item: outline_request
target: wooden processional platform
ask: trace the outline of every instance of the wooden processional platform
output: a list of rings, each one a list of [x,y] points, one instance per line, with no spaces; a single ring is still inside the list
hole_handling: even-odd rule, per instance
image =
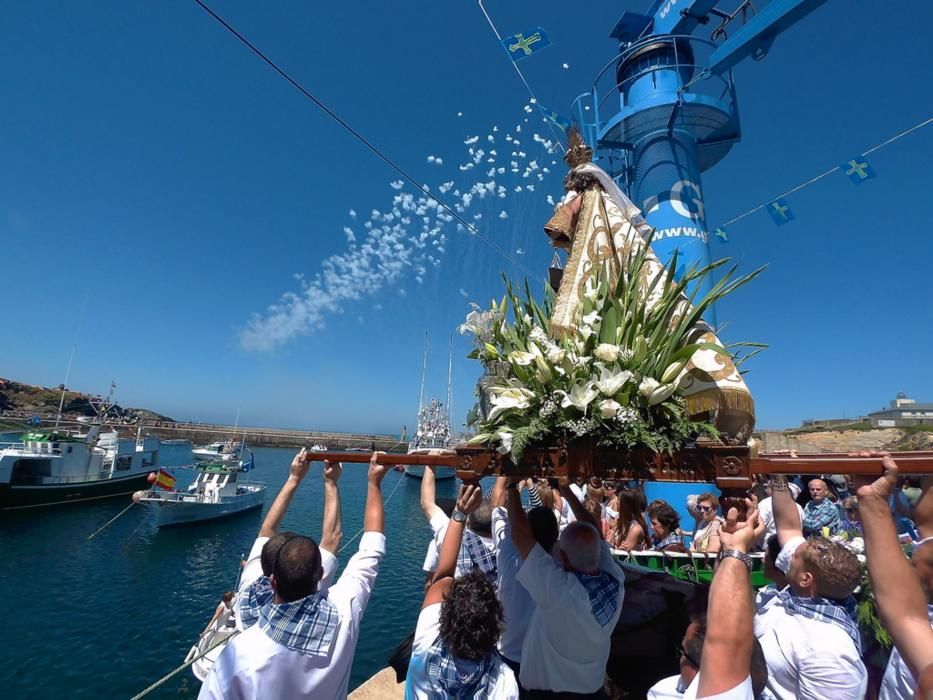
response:
[[[493,450],[467,447],[425,454],[382,453],[379,462],[388,465],[445,466],[455,468],[457,477],[467,482],[490,476],[540,477],[573,479],[580,473],[611,479],[668,482],[694,482],[715,483],[725,497],[741,497],[751,487],[758,475],[799,474],[881,476],[881,457],[844,453],[801,454],[763,454],[752,456],[750,448],[744,445],[729,445],[711,441],[699,441],[693,446],[672,454],[656,453],[649,450],[618,450],[581,443],[545,448],[530,448],[525,451],[519,464],[513,464],[510,458]],[[901,475],[933,474],[933,451],[892,452]],[[371,452],[313,452],[315,461],[370,462]]]

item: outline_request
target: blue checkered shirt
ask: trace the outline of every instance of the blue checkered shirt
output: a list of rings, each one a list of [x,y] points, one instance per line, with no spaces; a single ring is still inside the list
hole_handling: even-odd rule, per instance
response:
[[[239,617],[242,628],[245,630],[258,622],[262,607],[273,601],[274,595],[269,578],[266,576],[262,576],[252,583],[242,595],[245,599],[239,604]]]
[[[795,595],[788,587],[780,591],[766,592],[766,588],[761,590],[761,608],[773,599],[777,599],[775,604],[780,605],[790,614],[799,614],[807,618],[836,625],[844,630],[853,641],[857,649],[861,654],[861,640],[858,626],[856,620],[856,602],[853,596],[841,601],[815,597],[808,598]]]
[[[490,540],[488,545],[484,539],[467,529],[464,534],[458,558],[457,567],[461,575],[469,573],[478,568],[486,574],[492,582],[496,583],[498,573],[494,542]]]
[[[472,661],[456,658],[448,650],[442,639],[438,637],[427,654],[426,663],[427,674],[430,681],[430,700],[446,700],[450,698],[473,698],[478,700],[487,698],[493,665],[493,660],[491,654],[480,661]]]
[[[654,539],[653,549],[657,550],[661,550],[665,547],[676,544],[683,544],[683,539],[677,532],[671,532],[664,538],[660,540]]]
[[[597,576],[574,572],[589,597],[593,614],[598,624],[604,627],[611,621],[619,605],[620,582],[607,572],[601,571]]]
[[[260,611],[259,628],[273,641],[290,649],[306,655],[326,657],[330,654],[334,637],[340,623],[340,618],[336,607],[318,592],[298,600],[288,603],[265,605]]]

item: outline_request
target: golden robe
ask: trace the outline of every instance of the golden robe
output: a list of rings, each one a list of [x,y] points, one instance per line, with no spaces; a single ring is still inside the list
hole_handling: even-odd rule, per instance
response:
[[[616,190],[614,197],[599,187],[594,187],[582,193],[569,193],[545,227],[553,246],[568,249],[569,255],[550,321],[550,333],[556,337],[577,325],[582,297],[589,280],[607,265],[612,285],[617,281],[623,261],[645,248],[645,235],[651,230],[638,210]],[[754,403],[746,384],[729,356],[710,350],[698,350],[693,354],[679,378],[681,392],[685,399],[689,415],[694,419],[708,421],[727,436],[744,441],[750,437],[754,426]],[[689,335],[688,341],[721,344],[712,328],[700,321]],[[649,251],[645,267],[647,274],[643,289],[647,290],[655,276],[668,274],[667,268]],[[656,303],[664,286],[663,277],[646,301],[650,308]],[[687,312],[690,304],[684,296],[682,314]]]

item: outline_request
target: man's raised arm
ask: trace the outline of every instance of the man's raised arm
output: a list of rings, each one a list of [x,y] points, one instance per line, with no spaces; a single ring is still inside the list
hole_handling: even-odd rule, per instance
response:
[[[378,458],[381,452],[374,452],[371,458],[368,476],[367,495],[364,518],[364,532],[373,532],[384,533],[384,508],[381,487],[382,481],[387,471],[387,466],[378,463]]]
[[[435,467],[431,465],[423,467],[423,472],[420,490],[420,499],[421,507],[427,519],[431,521],[434,516],[438,514],[443,514],[442,509],[436,504],[436,480]]]
[[[772,512],[779,545],[783,546],[793,538],[803,536],[802,524],[800,515],[785,478],[781,476],[771,480],[772,503]]]
[[[510,483],[507,488],[506,495],[511,539],[523,561],[535,546],[536,540],[531,529],[527,516],[522,506],[519,490],[516,485]]]
[[[887,500],[897,487],[897,465],[889,455],[883,454],[882,459],[884,474],[872,484],[861,486],[857,492],[860,518],[862,522],[868,571],[875,600],[883,623],[889,632],[898,650],[916,678],[933,663],[933,635],[928,616],[926,600],[920,582],[902,551]],[[876,453],[869,456],[882,456]]]
[[[309,468],[309,455],[303,447],[292,461],[288,478],[276,497],[262,524],[259,533],[259,537],[272,537],[277,534],[282,520],[288,509],[292,499],[301,482],[308,472]]]
[[[752,589],[750,583],[750,565],[743,561],[741,555],[746,555],[757,539],[755,528],[758,517],[757,511],[750,510],[744,527],[733,534],[722,531],[723,554],[715,573],[709,592],[707,615],[707,628],[701,660],[700,677],[697,697],[702,698],[724,693],[741,685],[750,674],[751,658],[754,641]],[[738,516],[730,514],[732,523]],[[728,554],[731,552],[738,553],[738,557]]]
[[[338,481],[342,473],[343,468],[341,463],[325,461],[323,470],[324,490],[324,506],[321,543],[321,548],[333,554],[338,553],[342,535],[342,522],[341,503],[338,485]]]

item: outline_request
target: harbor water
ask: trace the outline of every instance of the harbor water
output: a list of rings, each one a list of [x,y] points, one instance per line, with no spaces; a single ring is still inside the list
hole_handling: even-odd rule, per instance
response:
[[[221,520],[157,530],[147,509],[137,504],[92,539],[87,538],[130,503],[130,498],[0,513],[0,608],[2,612],[0,694],[7,698],[129,698],[180,665],[211,617],[224,591],[233,589],[240,569],[240,557],[249,551],[265,514],[286,478],[294,450],[259,448],[254,449],[256,466],[248,478],[268,485],[263,509]],[[413,629],[421,602],[423,578],[421,567],[430,532],[419,505],[420,482],[392,470],[383,483],[384,499],[393,494],[386,507],[387,551],[362,627],[351,676],[350,690],[384,667],[394,647]],[[323,499],[320,463],[313,463],[281,527],[319,538]],[[345,543],[361,529],[366,489],[366,464],[347,464],[340,482]],[[154,698],[195,698],[201,685],[187,669],[148,696]],[[164,445],[161,454],[162,466],[190,464],[190,446]],[[454,480],[438,482],[439,496],[453,496]],[[195,477],[192,470],[176,469],[179,487]],[[356,539],[340,555],[341,568],[356,550]]]

